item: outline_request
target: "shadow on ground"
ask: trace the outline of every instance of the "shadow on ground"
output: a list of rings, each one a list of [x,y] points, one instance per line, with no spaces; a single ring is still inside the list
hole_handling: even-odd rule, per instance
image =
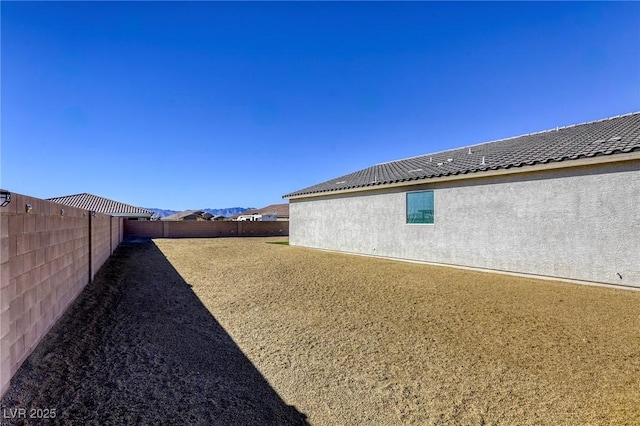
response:
[[[42,409],[55,410],[54,424],[154,424],[249,425],[307,425],[305,415],[285,403],[193,292],[152,241],[135,241],[122,244],[59,322],[43,340],[14,377],[9,390],[2,400],[2,424],[25,424],[25,419],[6,418],[17,409]],[[41,424],[39,419],[27,419],[26,424]]]

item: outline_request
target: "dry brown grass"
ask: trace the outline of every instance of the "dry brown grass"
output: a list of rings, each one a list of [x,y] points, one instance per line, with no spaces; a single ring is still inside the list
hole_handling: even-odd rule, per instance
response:
[[[312,425],[385,424],[640,424],[640,292],[531,279],[347,255],[267,243],[284,239],[234,239],[155,240],[156,244],[216,319],[287,404],[305,413]]]
[[[0,405],[3,410],[54,408],[57,424],[126,424],[303,425],[302,411],[314,425],[464,424],[640,425],[640,292],[537,280],[332,253],[268,243],[286,241],[281,238],[163,240],[122,245],[18,371]],[[2,418],[1,424],[41,424],[36,420]]]

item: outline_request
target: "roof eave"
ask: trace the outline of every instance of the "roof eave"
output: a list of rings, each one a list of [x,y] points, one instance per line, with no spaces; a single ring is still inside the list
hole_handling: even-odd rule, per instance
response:
[[[475,179],[496,176],[535,172],[549,170],[611,163],[640,160],[640,151],[632,151],[632,152],[581,158],[573,160],[554,161],[532,165],[512,166],[508,168],[491,169],[482,171],[469,172],[428,178],[402,181],[393,183],[379,184],[327,191],[317,192],[295,195],[286,195],[282,198],[292,200],[354,193],[401,187],[414,186],[440,182]]]

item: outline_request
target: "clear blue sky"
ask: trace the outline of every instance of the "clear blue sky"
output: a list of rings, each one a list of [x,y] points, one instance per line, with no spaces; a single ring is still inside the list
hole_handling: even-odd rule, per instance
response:
[[[179,210],[241,206],[259,207],[283,201],[281,195],[367,167],[373,164],[593,120],[640,110],[640,2],[503,3],[261,2],[1,2],[1,186],[7,190],[43,198],[88,192],[140,206]]]

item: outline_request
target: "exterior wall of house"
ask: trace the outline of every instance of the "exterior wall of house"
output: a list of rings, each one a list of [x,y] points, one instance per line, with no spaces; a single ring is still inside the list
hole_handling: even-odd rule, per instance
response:
[[[121,219],[98,214],[93,218],[88,211],[18,194],[12,194],[12,202],[5,207],[0,207],[0,274],[0,396],[6,392],[11,378],[42,338],[62,315],[119,243],[121,239]],[[26,204],[32,205],[31,213],[26,211]]]
[[[403,259],[627,286],[640,287],[640,219],[638,215],[640,203],[640,161],[633,161],[436,183],[400,188],[294,200],[290,200],[290,244],[300,246]],[[434,190],[435,224],[406,224],[406,191]]]

